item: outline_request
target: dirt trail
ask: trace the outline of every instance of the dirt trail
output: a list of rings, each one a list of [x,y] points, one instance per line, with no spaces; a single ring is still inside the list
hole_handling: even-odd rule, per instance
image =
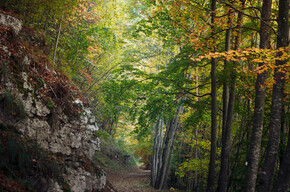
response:
[[[150,170],[142,170],[138,170],[124,173],[118,173],[108,172],[108,179],[114,188],[120,192],[165,192],[170,190],[161,190],[152,189],[150,186]]]

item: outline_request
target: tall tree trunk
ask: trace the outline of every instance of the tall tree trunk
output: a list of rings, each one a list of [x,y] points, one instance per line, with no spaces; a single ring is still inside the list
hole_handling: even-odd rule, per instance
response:
[[[286,150],[284,153],[283,159],[281,164],[277,179],[272,191],[273,192],[285,192],[289,191],[290,183],[290,132],[289,130],[288,137],[288,142]]]
[[[163,134],[163,126],[164,124],[162,120],[158,120],[155,126],[154,127],[155,129],[153,135],[153,154],[152,158],[151,181],[151,186],[152,186],[157,189],[162,189],[166,187],[166,183],[168,176],[171,163],[174,144],[176,136],[176,132],[179,125],[179,117],[183,110],[183,106],[179,106],[176,112],[176,116],[170,121],[169,121],[164,137]]]
[[[177,129],[174,134],[174,135],[171,147],[170,146],[170,151],[168,163],[165,171],[165,175],[163,183],[163,187],[162,185],[161,188],[165,188],[166,182],[167,181],[170,169],[173,155],[174,150],[174,146],[176,139],[177,133]],[[178,130],[179,124],[178,122],[177,128]]]
[[[280,142],[281,146],[282,146],[279,150],[279,162],[281,165],[283,157],[286,147],[287,143],[287,133],[288,133],[287,131],[289,123],[287,120],[286,114],[287,116],[286,107],[284,103],[283,102],[282,110],[281,125]]]
[[[209,169],[207,187],[207,192],[211,192],[214,191],[215,183],[215,170],[216,150],[217,130],[217,109],[216,88],[216,70],[217,60],[214,58],[212,58],[211,65],[211,149],[210,156]],[[216,0],[212,0],[211,5],[211,21],[212,27],[211,25],[212,34],[212,38],[214,38],[215,34],[215,26],[214,26],[216,14]],[[216,50],[216,46],[214,46],[214,48],[213,52],[217,51]]]
[[[226,132],[226,124],[228,113],[229,92],[229,85],[228,87],[229,81],[228,73],[229,71],[228,60],[225,60],[224,65],[224,75],[226,75],[225,81],[223,87],[223,109],[222,130],[222,144],[221,161],[221,165],[218,183],[218,186],[217,191],[225,191],[227,182],[227,173],[228,168],[227,161],[229,161],[225,158],[226,152],[226,147],[227,141]],[[232,10],[233,9],[229,8],[228,13],[228,29],[226,30],[225,47],[225,51],[229,51],[230,49],[231,43],[232,23]],[[232,5],[232,0],[231,3]]]
[[[264,117],[265,95],[265,83],[267,76],[267,72],[261,72],[263,73],[258,73],[255,88],[255,104],[253,120],[252,135],[251,134],[250,148],[248,160],[248,165],[246,173],[244,187],[244,191],[251,192],[255,191],[259,160],[260,158],[260,153],[262,134]],[[265,49],[270,48],[270,36],[271,32],[270,23],[271,10],[272,0],[263,0],[262,11],[261,15],[260,36],[260,48]],[[265,63],[259,63],[260,68]]]
[[[183,107],[181,106],[180,105],[177,109],[176,116],[170,122],[168,127],[168,131],[164,140],[161,162],[161,166],[159,170],[158,170],[156,183],[155,184],[155,188],[159,189],[163,189],[165,187],[167,178],[168,176],[168,171],[167,171],[170,161],[170,150],[173,144],[174,144],[174,140],[177,128],[178,128],[179,124],[179,117],[183,110]]]
[[[194,151],[194,159],[197,159],[198,157],[198,139],[199,125],[197,125],[195,129],[195,141],[194,139],[195,144],[193,149]],[[197,87],[196,91],[196,95],[198,96],[199,94],[199,87],[198,89],[199,83],[199,67],[196,67],[195,72],[195,86]],[[194,174],[194,181],[193,190],[196,191],[198,190],[198,171],[195,171]],[[196,97],[196,102],[200,101],[199,100],[199,98],[200,97]]]
[[[219,181],[217,191],[222,192],[227,191],[227,183],[228,179],[230,151],[231,143],[231,134],[233,118],[233,113],[235,98],[236,75],[236,72],[232,66],[230,69],[231,73],[230,76],[231,80],[229,84],[229,100],[227,106],[227,111],[225,120],[223,128],[222,141],[221,162],[221,168],[219,177]],[[239,12],[238,17],[238,30],[237,35],[235,41],[235,51],[239,48],[241,40],[241,27],[243,18],[243,14]],[[229,27],[231,27],[231,21],[232,23],[231,16],[231,11],[229,14]],[[245,2],[246,1],[242,1],[242,8],[244,8]],[[230,45],[230,42],[226,42],[229,43]],[[229,38],[231,37],[226,37]]]
[[[272,101],[270,117],[269,130],[269,136],[266,154],[265,160],[263,166],[259,183],[259,192],[267,192],[271,191],[271,186],[274,176],[276,162],[279,149],[279,144],[281,125],[281,121],[283,102],[285,78],[286,73],[280,70],[280,66],[286,63],[286,61],[282,61],[276,60],[276,66],[274,74],[274,81],[272,97]],[[288,22],[289,14],[289,0],[279,0],[278,25],[278,30],[277,49],[288,46],[289,32],[289,26]]]
[[[152,157],[151,180],[151,185],[154,187],[157,179],[158,166],[159,167],[161,156],[160,158],[162,148],[163,130],[163,120],[159,119],[154,127],[153,132],[154,130],[153,137],[153,152]]]

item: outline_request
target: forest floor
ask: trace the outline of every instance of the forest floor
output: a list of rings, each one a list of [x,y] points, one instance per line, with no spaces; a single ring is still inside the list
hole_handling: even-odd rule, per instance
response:
[[[117,173],[115,172],[108,172],[107,178],[114,188],[115,189],[119,192],[158,192],[156,191],[162,192],[166,192],[170,190],[159,190],[153,189],[150,185],[150,170],[146,170],[136,169],[137,170],[123,171]]]
[[[136,163],[125,150],[116,143],[112,138],[103,134],[99,133],[99,137],[101,140],[101,151],[97,153],[98,164],[102,167],[107,174],[107,179],[110,184],[109,184],[115,191],[120,192],[163,192],[174,191],[172,190],[156,190],[150,186],[150,176],[151,170],[144,170],[137,167]]]

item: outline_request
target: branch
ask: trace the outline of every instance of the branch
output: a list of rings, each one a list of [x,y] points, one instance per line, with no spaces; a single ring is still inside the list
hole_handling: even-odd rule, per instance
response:
[[[171,21],[175,23],[175,24],[180,26],[188,32],[188,33],[193,34],[194,34],[195,37],[203,39],[207,39],[201,36],[195,35],[193,32],[193,31],[182,25],[173,20],[170,16],[168,16],[170,20]]]
[[[256,12],[255,11],[256,15],[257,16],[254,16],[247,14],[231,5],[232,4],[227,3],[222,0],[219,0],[220,3],[224,3],[226,5],[230,7],[236,11],[246,16],[251,18],[258,19],[262,22],[266,24],[270,29],[271,27],[271,29],[274,33],[277,37],[278,35],[273,27],[272,27],[265,22],[262,18],[258,16]],[[278,21],[275,19],[270,19],[270,21]],[[257,7],[256,9],[258,9],[260,11]],[[251,8],[253,8],[252,6]],[[245,9],[247,9],[246,7]]]
[[[150,79],[155,79],[153,78],[157,79],[161,79],[173,82],[174,83],[182,90],[186,93],[192,95],[196,97],[202,97],[210,95],[210,93],[209,93],[202,95],[197,95],[189,91],[190,90],[196,89],[200,87],[202,87],[210,83],[200,85],[193,88],[187,88],[187,89],[183,87],[178,83],[175,81],[171,79],[168,79],[160,77],[153,77],[151,78],[147,78]]]
[[[219,2],[224,4],[230,7],[236,11],[248,17],[256,19],[260,19],[261,21],[261,18],[257,16],[253,16],[245,13],[242,11],[238,9],[232,5],[223,1],[224,0],[219,0]]]
[[[92,84],[90,86],[85,92],[89,91],[92,87],[96,84],[103,78],[111,71],[115,68],[120,64],[124,61],[122,61],[113,66],[107,71],[98,79]]]

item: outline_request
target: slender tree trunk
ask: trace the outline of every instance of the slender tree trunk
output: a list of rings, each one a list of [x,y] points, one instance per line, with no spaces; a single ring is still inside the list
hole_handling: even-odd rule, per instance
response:
[[[154,127],[155,128],[153,136],[153,151],[152,160],[151,177],[151,185],[154,186],[155,186],[155,182],[156,184],[158,170],[161,158],[160,155],[161,155],[163,134],[163,120],[159,119]]]
[[[227,191],[227,185],[229,168],[229,164],[231,141],[231,134],[233,118],[233,113],[235,98],[236,75],[236,72],[232,66],[230,69],[230,78],[231,80],[229,84],[229,100],[227,106],[227,115],[225,121],[225,126],[223,127],[222,142],[221,163],[221,169],[220,173],[218,186],[217,191],[222,192]],[[238,30],[237,35],[235,41],[235,51],[239,48],[241,40],[241,27],[243,18],[243,14],[239,13],[238,16]],[[232,22],[230,18],[231,18],[231,13],[229,13],[229,23]],[[242,8],[244,8],[245,2],[246,1],[242,1]]]
[[[174,134],[173,140],[172,144],[170,148],[170,153],[168,163],[166,168],[165,175],[163,183],[163,186],[160,188],[165,188],[166,182],[167,181],[170,169],[173,155],[174,150],[174,146],[176,139],[177,133],[177,129]],[[178,130],[179,124],[178,122],[177,128]]]
[[[226,124],[228,113],[229,93],[229,85],[228,87],[229,80],[228,75],[227,75],[229,71],[228,70],[229,66],[228,65],[229,60],[225,60],[224,65],[224,75],[226,75],[225,81],[223,87],[223,109],[222,130],[222,142],[221,163],[221,167],[219,176],[218,185],[217,191],[225,191],[227,182],[227,176],[228,168],[227,161],[229,161],[225,158],[226,152],[226,144],[228,143],[226,133]],[[233,9],[229,8],[228,15],[228,29],[226,30],[225,47],[225,51],[229,51],[230,49],[231,43],[232,23],[232,10]],[[231,3],[232,5],[232,0]]]
[[[288,142],[286,150],[284,154],[283,158],[278,175],[276,182],[273,188],[272,192],[285,192],[289,191],[290,183],[290,132],[289,130],[288,137]]]
[[[232,164],[231,171],[229,181],[227,188],[227,191],[236,191],[236,187],[235,186],[231,188],[232,182],[233,181],[236,169],[239,163],[239,159],[241,156],[241,155],[240,151],[242,146],[243,146],[243,142],[245,137],[248,130],[248,124],[247,119],[242,119],[241,122],[240,128],[240,132],[236,137],[236,139],[240,139],[239,140],[236,145],[236,153],[235,151],[233,166]]]
[[[59,40],[60,35],[61,31],[62,21],[63,17],[63,13],[60,21],[59,24],[59,25],[57,37],[54,49],[53,58],[52,64],[54,65],[55,63],[56,54]]]
[[[271,186],[274,176],[276,162],[279,149],[279,145],[281,125],[281,121],[283,102],[285,78],[286,75],[285,72],[281,71],[279,67],[287,62],[285,61],[276,61],[276,67],[274,75],[274,81],[272,97],[272,103],[270,116],[269,131],[269,136],[266,154],[265,160],[264,162],[259,184],[259,192],[267,192],[271,191]],[[289,0],[279,0],[278,25],[278,30],[277,49],[283,47],[288,47],[289,31],[289,26],[288,22],[289,14]]]
[[[283,157],[284,156],[284,152],[286,148],[287,142],[287,131],[289,123],[290,122],[287,122],[286,112],[286,108],[285,104],[283,104],[282,109],[281,127],[280,139],[280,143],[282,147],[278,150],[280,151],[279,153],[280,155],[279,162],[281,165]],[[285,98],[285,95],[284,96]]]
[[[179,106],[177,110],[176,116],[171,121],[168,128],[168,133],[164,141],[162,156],[162,160],[161,167],[157,174],[157,180],[155,186],[155,188],[159,189],[163,189],[165,187],[167,178],[168,176],[168,172],[166,171],[169,165],[169,161],[170,151],[171,148],[174,143],[174,139],[176,132],[177,129],[179,125],[179,117],[183,110],[183,106]]]
[[[256,95],[255,96],[255,105],[253,121],[252,136],[251,134],[250,148],[248,161],[248,165],[245,180],[244,187],[244,191],[251,192],[255,191],[259,160],[260,158],[260,152],[262,135],[264,115],[265,95],[265,83],[267,76],[267,72],[261,72],[263,73],[258,73],[255,88]],[[260,31],[260,48],[265,49],[270,48],[270,35],[271,29],[269,25],[270,23],[271,10],[272,0],[263,0]],[[265,63],[259,63],[260,68]]]
[[[183,110],[183,106],[179,106],[177,109],[176,115],[168,124],[164,137],[163,136],[163,124],[164,124],[162,120],[158,120],[156,124],[153,136],[153,154],[152,159],[151,180],[151,184],[154,188],[158,189],[162,189],[166,187],[166,183],[168,176],[171,163],[174,144],[176,136],[176,132],[179,125],[179,117]]]
[[[209,169],[207,187],[207,192],[211,192],[214,191],[215,183],[215,170],[216,150],[217,130],[217,109],[216,88],[216,70],[217,60],[214,58],[212,58],[211,65],[211,149],[210,156]],[[215,33],[215,28],[214,26],[216,14],[216,0],[212,0],[211,5],[211,10],[212,38],[214,37]],[[216,46],[214,46],[214,48],[213,52],[217,51],[216,50]]]
[[[194,147],[195,146],[193,150],[194,150],[194,159],[197,159],[198,157],[198,148],[197,143],[198,145],[198,139],[199,125],[197,125],[195,129],[195,135],[194,133],[195,137],[195,143]],[[199,69],[200,68],[196,67],[195,72],[195,86],[197,87],[196,91],[196,95],[199,95],[199,87],[198,89],[199,83]],[[194,174],[194,182],[193,191],[197,191],[198,189],[198,171],[195,171]],[[199,101],[199,97],[196,97],[196,102],[198,102]]]

